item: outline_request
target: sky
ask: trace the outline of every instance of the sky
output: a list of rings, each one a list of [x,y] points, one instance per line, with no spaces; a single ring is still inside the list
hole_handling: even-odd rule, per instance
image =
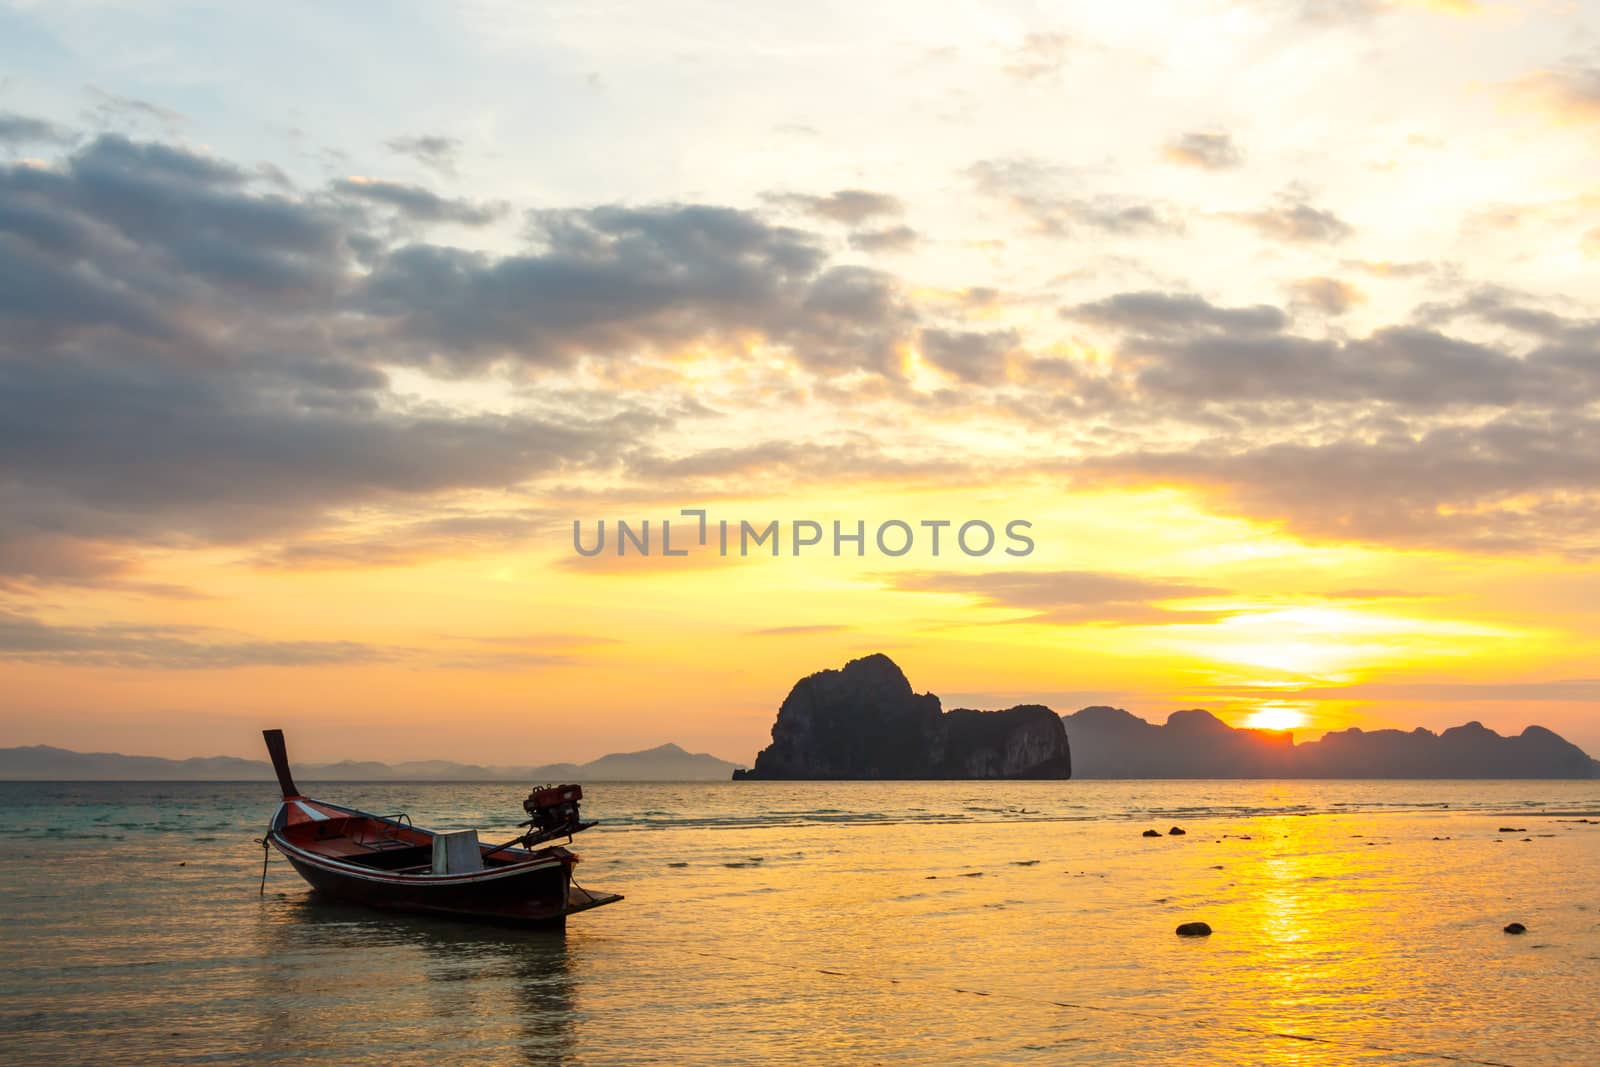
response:
[[[1115,704],[1159,723],[1175,708],[1207,707],[1234,724],[1296,729],[1545,725],[1600,754],[1600,8],[1582,4],[1231,1],[1163,5],[546,3],[206,5],[54,2],[0,4],[0,743],[174,756],[258,754],[260,727],[285,727],[297,757],[545,762],[673,743],[748,763],[797,678],[881,650],[948,707]],[[779,525],[779,551],[717,551],[718,522]],[[970,553],[954,538],[964,523],[989,523],[996,545]],[[654,533],[649,556],[617,538],[617,522]]]

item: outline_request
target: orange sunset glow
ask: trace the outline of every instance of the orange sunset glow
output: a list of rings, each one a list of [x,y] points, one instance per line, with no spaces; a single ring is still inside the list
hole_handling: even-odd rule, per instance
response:
[[[1003,15],[882,16],[849,38],[732,15],[755,61],[643,18],[631,32],[678,43],[653,51],[576,12],[469,14],[428,40],[430,78],[454,95],[428,98],[391,41],[359,100],[327,80],[229,88],[240,120],[200,91],[103,58],[104,90],[51,74],[5,90],[2,242],[11,276],[0,355],[0,727],[6,742],[179,756],[251,753],[267,719],[302,737],[305,758],[578,760],[668,742],[744,762],[765,743],[775,708],[797,677],[879,650],[950,707],[1116,705],[1156,722],[1180,707],[1306,739],[1343,728],[1545,725],[1597,751],[1600,443],[1592,86],[1555,27],[1505,6],[1394,4],[1358,27],[1312,29],[1245,5],[1204,34],[1103,9],[1055,32]],[[779,523],[780,554],[716,551],[720,522]],[[716,97],[703,122],[660,135],[660,115]],[[991,552],[967,554],[954,534],[978,519],[1000,534]],[[661,553],[664,521],[680,549],[696,531],[702,509],[714,537],[681,556]],[[535,53],[556,73],[530,97],[519,80]],[[649,555],[616,540],[618,522],[655,534]],[[895,521],[915,535],[903,555],[873,540]],[[241,70],[270,68],[267,46],[240,47]],[[1031,549],[1008,555],[1005,525],[1019,519]],[[821,542],[795,549],[795,525],[815,522]],[[833,524],[866,532],[835,554]]]

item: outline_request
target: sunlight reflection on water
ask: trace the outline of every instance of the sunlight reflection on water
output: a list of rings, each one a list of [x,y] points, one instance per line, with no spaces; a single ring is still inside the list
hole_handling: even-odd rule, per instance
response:
[[[1597,783],[1086,783],[596,784],[592,810],[608,823],[578,839],[582,883],[627,894],[626,902],[573,919],[566,933],[510,932],[378,914],[313,900],[281,861],[258,898],[260,827],[273,803],[266,784],[0,786],[5,969],[0,980],[0,1041],[6,1062],[708,1063],[1440,1064],[1429,1052],[1520,1065],[1600,1062],[1593,1007],[1600,992],[1600,821]],[[507,825],[521,796],[511,785],[319,785],[312,793],[382,811],[408,808],[426,825]],[[1212,938],[1177,939],[1177,922],[1205,918]],[[1142,828],[1186,827],[1185,837],[1141,838]],[[1520,939],[1500,932],[1514,918],[1531,929]],[[1528,832],[1501,835],[1506,811]]]

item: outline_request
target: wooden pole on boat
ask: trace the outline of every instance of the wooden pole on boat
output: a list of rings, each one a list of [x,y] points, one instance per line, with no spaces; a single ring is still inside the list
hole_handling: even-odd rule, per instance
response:
[[[300,794],[291,776],[282,729],[265,729],[263,735],[284,799],[298,798]]]

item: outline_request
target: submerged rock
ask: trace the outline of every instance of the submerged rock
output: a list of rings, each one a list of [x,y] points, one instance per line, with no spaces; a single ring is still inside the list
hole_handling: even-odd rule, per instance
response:
[[[1162,836],[1158,830],[1152,829],[1143,830],[1142,836],[1149,838]]]
[[[1169,829],[1168,834],[1170,836],[1181,836],[1186,834],[1185,830],[1178,826],[1174,826]]]
[[[1200,921],[1192,921],[1180,924],[1176,929],[1177,935],[1187,937],[1209,936],[1213,932],[1211,927],[1206,922]]]
[[[1513,922],[1504,927],[1504,933],[1515,935],[1525,933],[1527,928],[1521,922]]]

